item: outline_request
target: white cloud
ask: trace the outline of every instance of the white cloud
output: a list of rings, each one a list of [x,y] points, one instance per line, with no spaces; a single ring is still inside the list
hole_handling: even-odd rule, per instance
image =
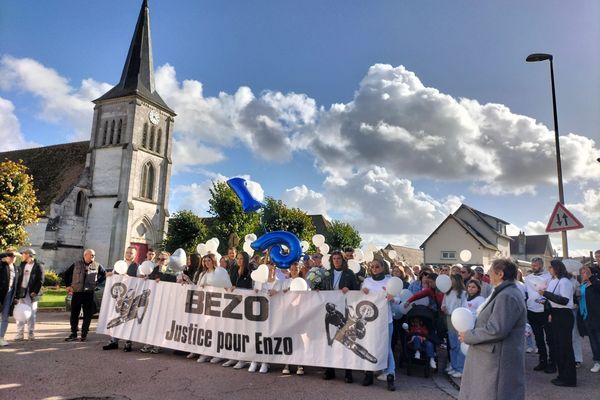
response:
[[[327,203],[324,195],[310,189],[305,185],[301,185],[286,190],[282,195],[281,200],[290,207],[295,207],[305,211],[309,214],[319,214],[323,215],[327,218],[329,218],[327,212]]]
[[[92,79],[83,80],[79,88],[73,88],[67,79],[61,76],[53,69],[49,68],[30,58],[17,58],[6,55],[0,58],[0,89],[5,90],[15,89],[25,91],[32,94],[41,100],[41,108],[38,117],[45,121],[55,124],[61,124],[73,130],[69,138],[73,140],[79,140],[88,139],[90,134],[90,128],[93,112],[92,100],[99,97],[111,88],[110,84],[97,82]]]
[[[21,131],[18,119],[14,113],[14,106],[12,102],[4,98],[0,97],[0,151],[8,151],[35,146],[35,144],[27,141],[24,137]]]

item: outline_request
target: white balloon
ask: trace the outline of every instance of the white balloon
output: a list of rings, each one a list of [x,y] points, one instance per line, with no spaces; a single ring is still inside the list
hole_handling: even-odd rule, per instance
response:
[[[329,260],[330,262],[330,255],[328,254],[326,254],[322,256],[321,263],[324,269],[329,270],[331,267]]]
[[[257,240],[257,236],[253,233],[252,233],[245,236],[245,241],[250,243],[256,240]]]
[[[308,250],[310,246],[309,242],[307,241],[301,241],[301,247],[303,252],[306,253]]]
[[[216,252],[218,249],[219,243],[219,239],[215,238],[212,238],[206,242],[206,246],[208,251],[212,252]]]
[[[363,261],[364,259],[364,254],[362,250],[358,248],[354,249],[354,259],[358,261],[359,263]]]
[[[469,345],[465,343],[461,343],[460,348],[462,353],[466,356],[469,348]]]
[[[244,251],[250,255],[251,258],[254,254],[254,250],[251,246],[251,242],[246,241],[243,245],[243,251]]]
[[[325,243],[320,246],[319,245],[319,249],[321,253],[322,254],[327,254],[329,253],[330,247],[328,244]]]
[[[387,293],[393,296],[399,295],[404,289],[403,286],[403,281],[399,278],[394,276],[390,278],[386,284],[386,289]]]
[[[388,253],[388,257],[393,260],[397,257],[397,252],[394,250],[390,250]]]
[[[198,244],[196,249],[197,253],[201,256],[205,255],[207,252],[207,248],[206,244],[202,243]]]
[[[445,293],[450,289],[452,285],[450,277],[447,275],[439,275],[436,279],[435,283],[438,290],[444,293]]]
[[[359,262],[353,259],[352,260],[348,260],[348,265],[349,269],[353,271],[356,275],[356,273],[360,272],[361,267]]]
[[[374,257],[374,256],[373,252],[369,250],[365,250],[364,255],[363,262],[368,262],[366,263],[373,261]]]
[[[228,288],[232,286],[228,272],[223,267],[216,267],[214,273],[210,274],[210,272],[207,276],[206,284],[210,286],[218,287],[223,288]]]
[[[306,281],[302,278],[293,278],[290,284],[290,290],[293,291],[306,291],[308,290],[308,286]]]
[[[13,310],[13,316],[17,322],[22,322],[22,323],[26,322],[30,319],[32,314],[32,310],[30,306],[26,304],[22,303],[16,304]]]
[[[114,264],[113,271],[120,275],[123,275],[127,273],[128,266],[126,262],[123,260],[119,260]]]
[[[469,309],[463,307],[459,307],[452,312],[451,319],[452,324],[458,332],[464,332],[474,328],[475,322],[475,318]]]
[[[169,259],[169,265],[176,271],[182,271],[184,268],[187,262],[187,257],[185,252],[183,249],[179,248],[179,249],[175,250]]]
[[[312,239],[312,243],[318,248],[325,243],[325,237],[321,234],[315,234]]]
[[[462,262],[467,262],[471,260],[472,256],[471,250],[465,249],[460,252],[459,256]]]
[[[401,302],[405,302],[413,296],[413,293],[408,289],[404,289],[400,292],[399,297]]]
[[[258,268],[251,273],[251,277],[253,281],[261,283],[264,283],[268,281],[269,271],[269,267],[265,264],[261,264]]]
[[[578,261],[573,259],[563,259],[562,261],[566,268],[568,272],[578,275],[579,274],[579,270],[582,266],[581,262]]]
[[[139,266],[138,270],[139,274],[147,276],[151,274],[155,267],[155,265],[152,261],[146,260]]]

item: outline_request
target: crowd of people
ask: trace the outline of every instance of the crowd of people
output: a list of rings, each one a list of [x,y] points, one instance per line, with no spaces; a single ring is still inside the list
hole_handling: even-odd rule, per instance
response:
[[[331,252],[326,266],[322,265],[323,254],[306,255],[288,269],[279,269],[267,259],[229,248],[226,256],[191,254],[182,272],[177,272],[168,265],[169,253],[149,249],[144,259],[154,262],[154,270],[147,276],[142,275],[136,261],[136,247],[127,247],[124,259],[128,266],[126,274],[132,277],[206,286],[219,266],[227,271],[231,290],[236,288],[260,290],[271,296],[289,290],[291,279],[303,277],[311,290],[360,290],[366,294],[377,291],[385,292],[387,283],[392,276],[400,278],[412,296],[403,301],[397,296],[386,295],[389,305],[389,350],[387,367],[376,378],[385,381],[389,390],[395,390],[396,366],[419,359],[436,370],[439,351],[446,351],[448,362],[445,371],[454,378],[462,379],[461,399],[486,398],[476,380],[484,375],[497,377],[497,398],[519,398],[520,386],[524,394],[524,352],[537,353],[540,361],[533,370],[558,375],[550,381],[557,386],[577,386],[576,372],[583,362],[581,340],[587,335],[591,346],[593,363],[591,373],[600,371],[600,249],[595,254],[595,262],[583,266],[576,277],[569,273],[562,261],[555,259],[546,266],[541,258],[534,258],[525,276],[510,259],[495,260],[486,274],[482,266],[455,265],[423,266],[387,261],[380,255],[368,263],[362,263],[360,271],[356,273],[348,268],[348,260],[353,259],[353,248]],[[32,314],[27,322],[18,322],[16,340],[25,340],[25,325],[29,340],[34,340],[37,303],[42,291],[43,271],[32,248],[19,253],[14,249],[7,249],[0,257],[0,295],[2,315],[0,326],[0,346],[9,345],[4,337],[11,307],[17,302],[31,306]],[[81,260],[77,260],[61,275],[71,295],[71,331],[66,341],[86,341],[93,312],[94,292],[113,271],[108,271],[96,261],[94,249],[86,249]],[[254,372],[267,373],[271,365],[250,360],[228,360],[190,352],[186,358]],[[451,315],[457,308],[468,308],[476,321],[474,329],[461,332],[453,326]],[[269,265],[269,278],[265,283],[252,282],[251,272],[262,263]],[[451,288],[444,293],[435,286],[438,275],[449,275]],[[362,382],[364,386],[373,385],[375,377],[372,372],[365,372]],[[412,319],[409,310],[418,305],[428,311]],[[159,353],[160,347],[142,344],[140,352]],[[118,338],[111,338],[103,350],[119,349]],[[344,379],[348,384],[354,381],[354,371],[345,370]],[[322,378],[329,380],[335,377],[334,369],[326,369]],[[122,350],[129,352],[133,350],[132,342],[126,341]],[[289,374],[293,368],[284,364],[281,372]],[[295,366],[297,375],[305,374],[303,366]],[[17,267],[13,261],[18,254],[23,261]],[[84,318],[80,330],[78,325],[81,310]],[[470,345],[466,356],[463,345]]]

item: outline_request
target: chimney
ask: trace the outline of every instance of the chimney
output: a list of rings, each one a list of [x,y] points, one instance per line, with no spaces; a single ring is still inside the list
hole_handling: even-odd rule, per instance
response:
[[[523,256],[526,255],[526,237],[525,233],[520,231],[517,239],[518,249],[518,254]]]

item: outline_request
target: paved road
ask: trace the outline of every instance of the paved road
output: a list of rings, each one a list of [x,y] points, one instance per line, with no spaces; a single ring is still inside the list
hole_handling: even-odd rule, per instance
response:
[[[101,347],[108,340],[102,335],[90,334],[86,343],[66,343],[63,339],[68,333],[68,314],[63,312],[39,312],[36,341],[15,343],[0,349],[0,399],[93,399],[97,398],[136,399],[219,399],[236,397],[236,399],[287,400],[312,398],[335,399],[367,398],[374,395],[378,399],[454,399],[459,394],[441,374],[431,379],[405,376],[404,371],[399,371],[396,392],[385,391],[385,382],[377,382],[372,388],[360,386],[361,373],[355,373],[356,384],[345,384],[341,378],[334,381],[322,381],[320,368],[308,368],[305,376],[283,376],[279,366],[267,374],[251,374],[244,370],[237,371],[212,364],[199,364],[169,350],[157,355],[148,355],[138,352],[102,351]],[[540,400],[559,399],[568,396],[578,400],[600,400],[600,374],[589,373],[590,361],[588,355],[578,376],[580,384],[578,388],[557,388],[549,383],[551,377],[542,373],[528,372],[528,399]],[[527,356],[528,371],[535,365],[535,356]],[[15,325],[11,323],[7,336],[9,340],[14,337]]]

